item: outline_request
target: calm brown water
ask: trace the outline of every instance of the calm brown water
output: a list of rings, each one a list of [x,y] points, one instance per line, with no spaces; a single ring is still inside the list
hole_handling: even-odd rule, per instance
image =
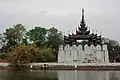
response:
[[[120,80],[120,72],[118,71],[12,71],[0,70],[0,80]]]

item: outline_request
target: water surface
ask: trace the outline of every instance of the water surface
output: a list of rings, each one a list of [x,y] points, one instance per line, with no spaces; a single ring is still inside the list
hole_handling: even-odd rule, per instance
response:
[[[118,71],[38,71],[40,70],[32,71],[14,71],[0,70],[0,80],[120,80],[120,72]]]

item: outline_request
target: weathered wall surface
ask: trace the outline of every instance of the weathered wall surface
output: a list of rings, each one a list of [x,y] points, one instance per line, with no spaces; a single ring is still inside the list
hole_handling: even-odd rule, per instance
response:
[[[75,45],[71,46],[67,45],[63,47],[63,46],[62,44],[59,48],[58,57],[58,63],[109,63],[109,59],[108,54],[107,45],[105,45],[99,46],[101,45],[93,46],[95,45],[88,46],[87,44],[83,46],[85,47],[83,49],[82,45],[77,46]]]

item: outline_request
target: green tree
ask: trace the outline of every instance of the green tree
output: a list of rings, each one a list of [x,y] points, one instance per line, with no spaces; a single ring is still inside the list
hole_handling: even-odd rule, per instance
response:
[[[6,39],[5,39],[3,34],[0,34],[0,44],[1,52],[3,52],[3,49],[2,49],[6,44]]]
[[[41,55],[42,53],[42,57],[43,57],[41,62],[52,62],[54,59],[55,58],[52,53],[53,53],[53,50],[51,48],[48,48],[40,50]]]
[[[62,39],[62,33],[55,28],[53,27],[51,28],[49,28],[47,34],[48,34],[47,39],[48,44],[50,47],[51,45],[53,49],[58,50],[59,44],[62,44],[63,40]]]
[[[53,61],[54,57],[52,53],[53,53],[53,50],[50,48],[43,49],[39,50],[41,49],[37,47],[33,44],[26,45],[22,43],[13,47],[11,47],[11,50],[8,54],[8,59],[11,64],[15,67],[18,67],[23,65],[26,64],[33,62],[49,62]],[[2,57],[4,57],[3,55]]]
[[[7,54],[5,53],[1,53],[0,56],[1,59],[7,59]]]
[[[57,53],[58,55],[59,44],[62,44],[63,43],[62,34],[60,31],[57,31],[59,30],[53,27],[51,28],[49,28],[47,32],[47,45],[52,47],[53,51],[54,49],[54,53],[53,53],[55,57],[56,55],[56,61],[57,59],[57,55],[58,57]]]
[[[11,47],[11,50],[8,54],[8,58],[11,64],[15,66],[13,67],[18,67],[24,64],[26,64],[32,61],[32,59],[33,61],[35,56],[36,58],[38,51],[39,53],[39,49],[37,48],[33,45],[27,45],[20,43],[22,44],[19,44],[15,46]]]
[[[104,38],[102,39],[105,44],[107,44],[107,47],[108,49],[110,62],[114,62],[115,59],[117,62],[120,62],[120,47],[118,41],[112,40],[108,38]]]
[[[28,31],[27,34],[28,37],[31,42],[33,42],[39,47],[43,46],[45,44],[46,36],[46,29],[41,27],[36,27],[33,29]]]
[[[6,29],[6,32],[4,32],[5,38],[7,42],[7,46],[8,48],[15,45],[20,43],[20,41],[21,43],[25,35],[26,30],[24,26],[21,24],[16,24],[18,25],[14,25],[13,27]]]

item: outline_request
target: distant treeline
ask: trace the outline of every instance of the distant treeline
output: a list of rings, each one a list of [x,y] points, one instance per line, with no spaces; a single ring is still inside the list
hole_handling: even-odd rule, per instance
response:
[[[22,64],[34,62],[56,62],[57,60],[57,56],[58,52],[59,44],[63,44],[64,43],[63,39],[63,35],[61,31],[60,31],[54,27],[52,27],[48,29],[41,27],[35,27],[30,30],[27,30],[24,25],[20,24],[17,24],[13,26],[6,29],[5,32],[1,33],[0,36],[0,43],[1,47],[0,52],[1,53],[0,56],[1,59],[6,59],[11,63],[15,65],[13,66],[18,66]],[[118,63],[120,60],[120,46],[118,44],[114,44],[117,42],[113,40],[109,40],[109,42],[107,42],[109,54],[110,60],[112,63],[115,59]],[[83,41],[79,44],[85,44],[85,41]]]
[[[0,36],[1,51],[0,52],[1,52],[0,57],[3,58],[7,58],[9,62],[16,64],[14,65],[18,65],[30,62],[53,62],[57,61],[57,56],[59,44],[63,43],[62,35],[61,31],[60,31],[54,27],[52,27],[48,29],[41,27],[34,27],[33,29],[29,30],[26,29],[24,25],[20,24],[17,24],[12,27],[9,27],[9,28],[4,31],[6,32],[1,33]]]

